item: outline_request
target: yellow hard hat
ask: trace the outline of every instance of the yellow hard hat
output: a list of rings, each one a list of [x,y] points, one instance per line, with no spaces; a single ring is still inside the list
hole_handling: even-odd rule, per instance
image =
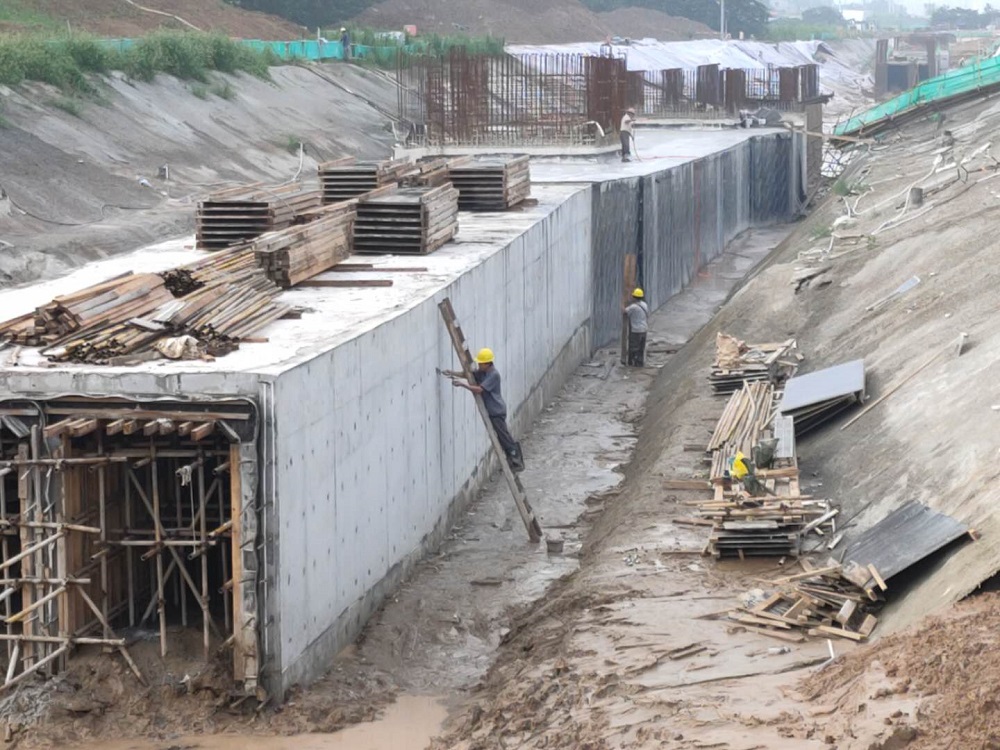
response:
[[[494,360],[494,355],[491,349],[487,348],[483,348],[476,354],[475,361],[480,364],[492,363]]]
[[[644,293],[642,289],[637,287],[634,291],[632,296],[638,298],[642,298],[644,297]]]

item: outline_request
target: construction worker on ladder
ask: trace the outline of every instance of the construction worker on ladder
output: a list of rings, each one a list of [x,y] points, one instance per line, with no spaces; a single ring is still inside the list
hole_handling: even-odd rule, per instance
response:
[[[524,466],[520,444],[513,438],[506,423],[507,409],[501,393],[501,377],[495,365],[493,352],[488,348],[483,348],[477,353],[475,360],[478,366],[473,373],[475,383],[466,382],[462,373],[448,371],[443,374],[453,377],[453,386],[463,388],[481,396],[492,426],[506,455],[511,469],[515,472],[523,472]]]

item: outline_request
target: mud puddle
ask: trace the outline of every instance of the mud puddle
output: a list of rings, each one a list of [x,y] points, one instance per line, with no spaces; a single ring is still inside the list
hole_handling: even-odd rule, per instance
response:
[[[438,735],[448,711],[440,700],[423,696],[401,696],[398,701],[390,706],[375,721],[359,724],[339,732],[327,734],[308,734],[276,737],[268,736],[249,736],[234,734],[176,738],[158,741],[142,740],[114,741],[78,746],[79,750],[424,750],[434,736]]]

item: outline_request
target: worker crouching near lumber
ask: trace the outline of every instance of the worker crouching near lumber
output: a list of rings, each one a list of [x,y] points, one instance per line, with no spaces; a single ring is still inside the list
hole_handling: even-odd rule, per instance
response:
[[[483,348],[477,354],[475,360],[478,366],[473,373],[475,384],[461,379],[453,379],[453,385],[470,391],[481,396],[492,426],[506,455],[511,469],[516,472],[523,471],[524,467],[520,444],[513,438],[506,423],[507,409],[501,393],[501,377],[495,365],[493,352],[487,348]],[[462,377],[461,373],[450,373],[446,374]]]
[[[623,307],[623,311],[627,317],[629,326],[627,356],[627,362],[629,366],[643,367],[648,329],[648,307],[644,300],[644,293],[641,288],[637,288],[633,291],[631,304]]]

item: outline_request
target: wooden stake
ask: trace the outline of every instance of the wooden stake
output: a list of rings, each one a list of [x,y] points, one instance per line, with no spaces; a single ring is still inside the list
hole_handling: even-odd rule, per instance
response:
[[[628,305],[637,283],[637,255],[627,253],[624,257],[623,280],[623,305]],[[628,340],[630,329],[627,313],[622,312],[621,353],[619,362],[623,365],[627,365]]]
[[[157,603],[159,618],[161,657],[165,658],[167,654],[167,644],[164,585],[163,562],[161,548],[158,545],[156,555],[157,593]],[[155,538],[157,545],[162,542],[162,526],[160,522],[160,496],[158,484],[158,471],[155,440],[150,439],[150,449],[152,458],[151,467],[152,494],[153,498],[151,510],[155,527]]]

